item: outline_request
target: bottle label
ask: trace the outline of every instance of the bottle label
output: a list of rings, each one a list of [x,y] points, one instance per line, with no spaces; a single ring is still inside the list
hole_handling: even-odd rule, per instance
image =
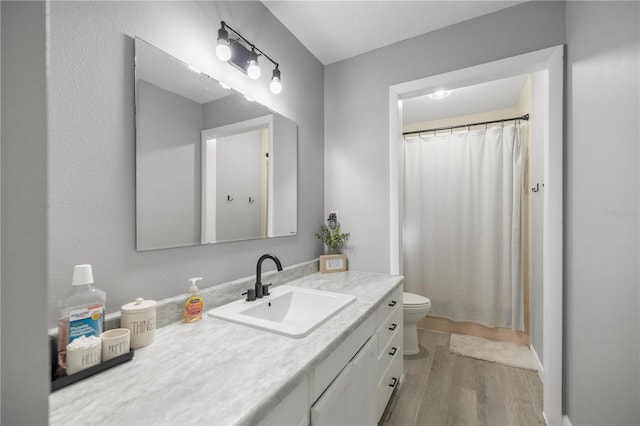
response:
[[[103,330],[103,322],[104,306],[101,304],[97,304],[81,309],[71,310],[69,316],[69,342],[71,342],[75,339],[82,336],[95,336],[99,337]]]
[[[202,312],[204,305],[203,300],[200,296],[195,296],[188,299],[185,304],[185,312],[191,316],[200,314]]]

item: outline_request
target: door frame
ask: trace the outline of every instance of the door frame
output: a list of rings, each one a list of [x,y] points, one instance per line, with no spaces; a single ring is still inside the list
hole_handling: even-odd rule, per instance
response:
[[[401,100],[430,93],[443,89],[452,89],[539,71],[543,73],[543,154],[544,158],[543,227],[543,368],[541,372],[543,384],[543,414],[548,425],[562,425],[563,293],[563,117],[564,65],[564,45],[549,48],[475,66],[390,86],[389,91],[390,227],[390,269],[392,274],[402,274],[402,219],[403,192],[401,175],[402,169],[402,111]]]

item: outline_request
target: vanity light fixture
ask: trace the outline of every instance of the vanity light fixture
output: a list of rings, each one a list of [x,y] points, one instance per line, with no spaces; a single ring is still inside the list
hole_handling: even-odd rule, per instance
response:
[[[256,46],[223,21],[221,21],[221,27],[218,31],[218,36],[216,50],[216,56],[221,60],[227,62],[246,74],[250,78],[255,80],[260,78],[261,72],[258,61],[258,57],[262,56],[271,62],[275,67],[273,71],[270,87],[272,93],[277,94],[282,91],[281,76],[278,63],[271,58]],[[229,39],[229,30],[239,38],[233,39]]]

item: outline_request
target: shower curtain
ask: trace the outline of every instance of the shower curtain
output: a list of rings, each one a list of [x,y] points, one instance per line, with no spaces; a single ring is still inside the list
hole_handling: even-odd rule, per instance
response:
[[[404,260],[405,290],[431,298],[432,306],[429,315],[459,321],[475,322],[490,327],[504,327],[523,331],[523,315],[520,229],[521,225],[522,157],[521,149],[524,126],[505,125],[477,131],[449,132],[445,134],[433,134],[405,141],[404,172]]]

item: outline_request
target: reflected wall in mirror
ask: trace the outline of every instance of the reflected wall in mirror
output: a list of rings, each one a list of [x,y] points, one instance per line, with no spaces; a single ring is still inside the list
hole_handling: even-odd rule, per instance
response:
[[[138,251],[242,240],[295,235],[297,231],[297,127],[296,123],[256,102],[249,101],[240,93],[224,88],[215,80],[140,39],[135,38],[136,109],[136,242]]]

